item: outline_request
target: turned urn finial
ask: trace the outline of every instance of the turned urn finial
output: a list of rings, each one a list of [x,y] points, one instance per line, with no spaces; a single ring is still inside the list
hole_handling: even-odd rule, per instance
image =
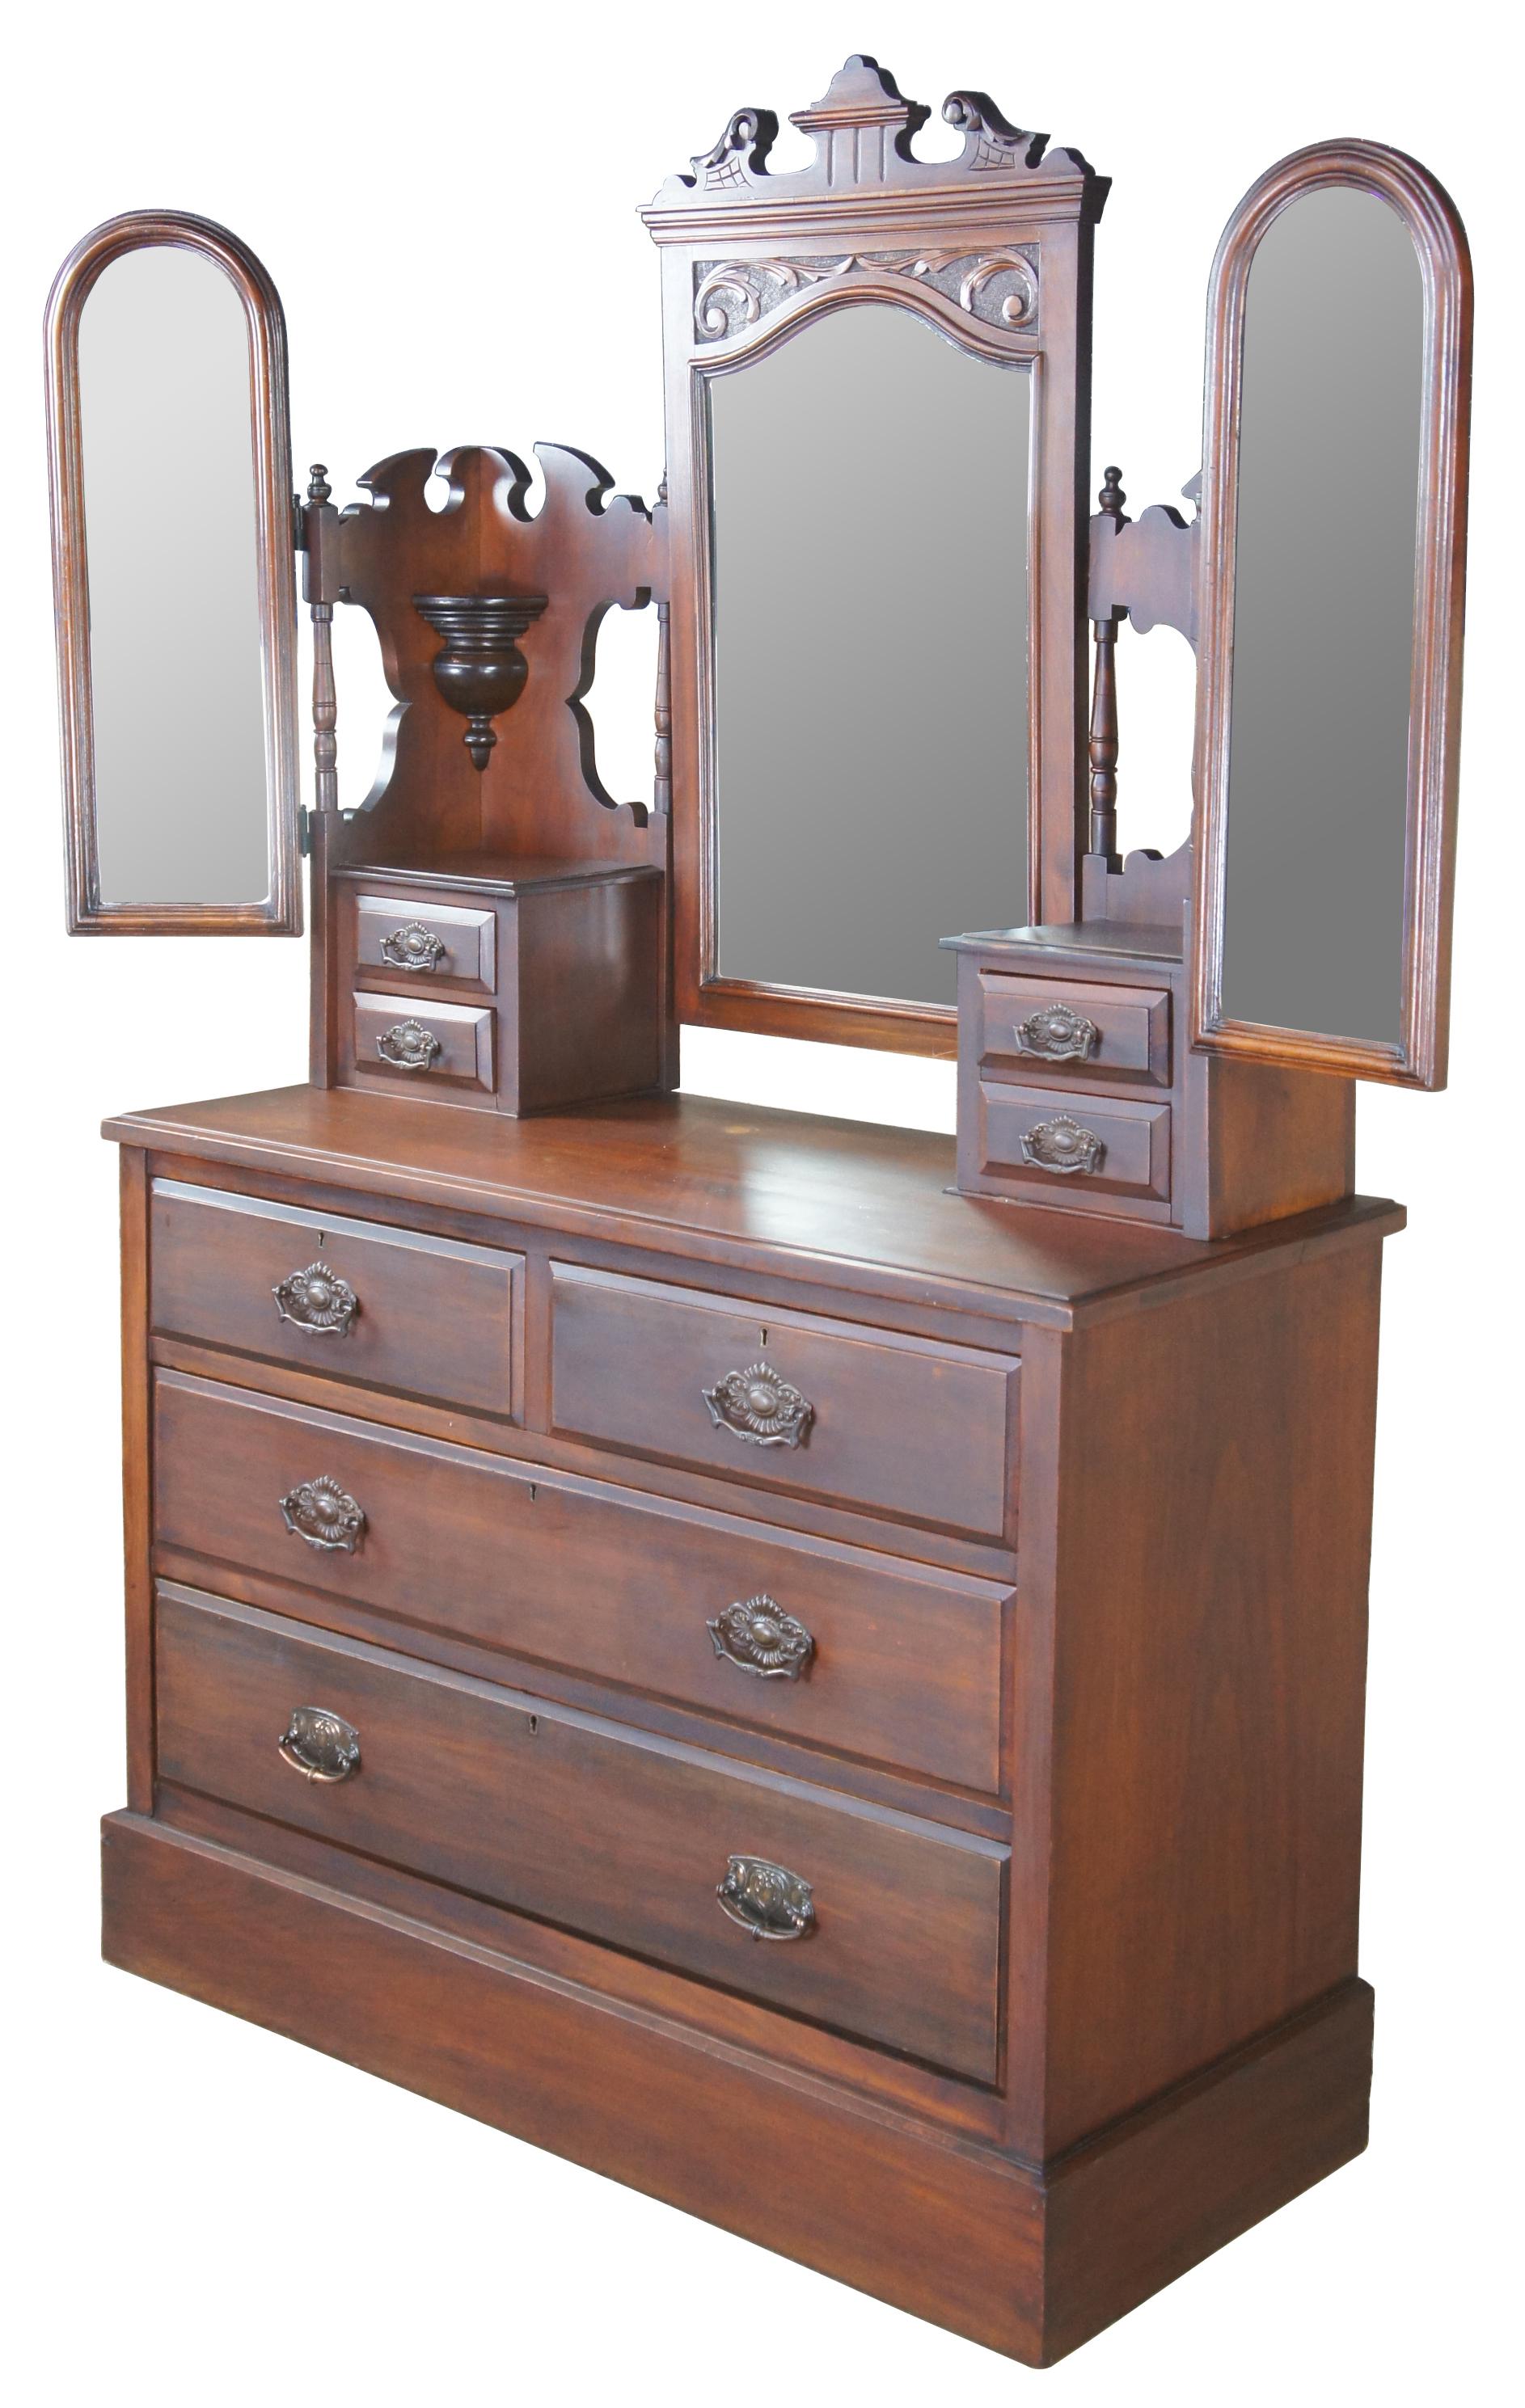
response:
[[[445,641],[432,666],[435,681],[445,703],[468,718],[464,739],[475,767],[483,772],[497,738],[491,723],[517,701],[528,676],[528,666],[516,640],[549,605],[545,595],[480,595],[463,596],[414,595],[414,608]]]

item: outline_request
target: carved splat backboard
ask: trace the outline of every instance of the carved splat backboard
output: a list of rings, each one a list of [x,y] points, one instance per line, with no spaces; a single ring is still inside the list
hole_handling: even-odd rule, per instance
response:
[[[1002,899],[1012,920],[1072,918],[1084,844],[1085,594],[1092,233],[1107,188],[1078,153],[1011,123],[984,93],[954,93],[942,114],[964,137],[956,158],[922,160],[914,146],[929,110],[906,99],[872,59],[849,59],[822,99],[792,119],[814,146],[811,164],[791,173],[771,171],[777,118],[757,107],[735,114],[714,146],[665,185],[642,215],[661,252],[672,592],[673,824],[678,1010],[683,1020],[936,1054],[954,1053],[955,1013],[933,1004],[888,1010],[863,996],[809,993],[717,975],[711,499],[707,394],[712,380],[778,346],[819,313],[863,300],[889,301],[924,318],[948,341],[987,359],[1033,365],[1029,523],[1028,689],[1029,891]],[[916,681],[916,611],[906,610],[906,695]],[[758,695],[758,710],[788,712],[789,695]],[[824,559],[813,566],[823,578],[846,575],[848,564]]]
[[[431,853],[663,862],[667,838],[649,803],[610,796],[598,774],[593,724],[583,701],[593,679],[597,627],[610,608],[640,609],[664,592],[664,512],[611,492],[610,476],[585,453],[544,443],[534,448],[546,485],[540,509],[529,512],[530,470],[511,452],[473,447],[443,455],[437,469],[449,487],[445,509],[431,510],[425,494],[438,465],[432,448],[392,455],[358,480],[370,497],[338,520],[335,573],[340,600],[364,607],[377,626],[385,677],[397,704],[386,732],[381,772],[363,810],[347,827],[341,858],[403,857],[413,841]],[[517,701],[497,719],[485,769],[476,768],[465,741],[466,723],[441,697],[433,670],[442,639],[416,608],[415,596],[544,595],[545,608],[518,639],[529,673]]]

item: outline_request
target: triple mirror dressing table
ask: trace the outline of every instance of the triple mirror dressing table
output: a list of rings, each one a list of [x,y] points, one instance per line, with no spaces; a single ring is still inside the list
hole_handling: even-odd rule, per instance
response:
[[[668,466],[650,508],[578,450],[491,448],[391,454],[341,510],[322,467],[293,502],[281,307],[237,238],[192,216],[130,214],[87,236],[59,272],[47,331],[71,927],[79,933],[297,934],[311,916],[311,1065],[304,1085],[122,1118],[128,1800],[103,1827],[108,1960],[396,2080],[1035,2366],[1060,2357],[1365,2145],[1373,1998],[1356,1965],[1364,1670],[1381,1244],[1403,1211],[1354,1193],[1354,1079],[1444,1083],[1464,538],[1471,273],[1455,209],[1422,167],[1373,143],[1322,144],[1272,168],[1230,220],[1209,283],[1204,459],[1188,504],[1129,514],[1117,468],[1090,501],[1089,293],[1106,180],[972,92],[946,101],[958,155],[919,156],[926,110],[861,57],[798,115],[813,164],[772,171],[773,116],[747,108],[644,211],[661,263]],[[737,1105],[677,1091],[685,1024],[957,1058],[958,1139]],[[1200,698],[1192,838],[1172,856],[1118,849],[1118,636],[1125,623],[1194,646]],[[653,781],[639,802],[608,791],[591,703],[601,621],[615,608],[657,621]],[[369,614],[395,705],[365,805],[338,809],[332,623],[345,607]],[[298,803],[296,562],[312,628],[313,803]],[[204,505],[167,561],[154,465],[170,457]]]

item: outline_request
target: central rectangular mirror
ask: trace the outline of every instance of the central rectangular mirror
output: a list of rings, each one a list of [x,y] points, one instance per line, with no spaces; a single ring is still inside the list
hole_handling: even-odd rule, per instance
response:
[[[1081,155],[1009,122],[984,93],[950,93],[941,114],[963,137],[958,154],[922,159],[916,142],[928,115],[870,58],[854,57],[793,122],[814,145],[810,165],[775,173],[772,113],[748,108],[642,213],[661,253],[668,464],[675,1015],[686,1023],[951,1057],[956,1048],[955,962],[941,941],[971,928],[1074,918],[1086,832],[1086,538],[1091,247],[1106,188]]]
[[[1030,366],[971,353],[915,313],[868,300],[805,319],[784,342],[707,380],[712,553],[716,968],[721,978],[952,1007],[957,965],[937,938],[976,924],[997,896],[1018,904],[1028,891],[1028,536]]]

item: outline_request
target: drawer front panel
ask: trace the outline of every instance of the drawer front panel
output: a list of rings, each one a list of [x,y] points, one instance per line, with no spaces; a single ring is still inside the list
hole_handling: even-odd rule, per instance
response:
[[[163,1592],[158,1602],[156,1673],[159,1776],[987,2083],[996,2077],[1002,1851],[990,1842],[852,1809],[827,1792],[746,1776],[697,1751],[674,1749],[514,1693],[424,1669],[381,1651],[316,1635],[249,1609]],[[813,1918],[802,1937],[760,1945],[724,1911],[716,1893],[736,1856],[778,1867],[808,1885]],[[303,1706],[338,1717],[358,1735],[358,1766],[341,1779],[309,1780],[278,1744]]]
[[[1167,989],[1144,989],[981,972],[981,1064],[1010,1075],[1057,1077],[1068,1083],[1077,1078],[1129,1080],[1163,1087],[1170,1085],[1170,995]]]
[[[1088,1095],[1061,1096],[982,1082],[980,1089],[981,1167],[985,1174],[1020,1182],[1069,1206],[1084,1205],[1086,1196],[1113,1196],[1167,1201],[1171,1191],[1171,1110],[1167,1104],[1132,1103]]]
[[[155,1384],[156,1535],[164,1544],[308,1587],[443,1632],[666,1698],[809,1744],[823,1745],[992,1793],[999,1787],[1002,1609],[1007,1590],[949,1572],[922,1574],[860,1550],[793,1541],[729,1516],[698,1512],[240,1392],[162,1372]],[[367,1516],[354,1550],[312,1545],[289,1527],[279,1501],[317,1478],[331,1480]],[[727,1616],[727,1609],[764,1600],[751,1616]],[[802,1663],[800,1641],[782,1618],[809,1634]]]
[[[432,1398],[510,1419],[517,1418],[516,1333],[525,1268],[522,1255],[342,1218],[324,1217],[226,1192],[156,1181],[152,1190],[151,1233],[151,1318],[155,1332],[226,1346],[308,1370]]]
[[[355,964],[368,984],[398,985],[400,974],[410,995],[416,989],[425,1002],[432,988],[462,987],[491,994],[496,984],[496,918],[493,912],[421,900],[402,895],[355,895]]]
[[[491,1100],[494,1088],[494,1014],[490,1010],[441,1003],[418,995],[357,995],[353,997],[354,1063],[356,1073],[425,1092],[444,1088],[455,1093],[457,1100]]]
[[[553,1426],[559,1435],[685,1464],[728,1478],[874,1510],[895,1517],[994,1540],[1004,1535],[1018,1365],[1013,1357],[920,1340],[558,1263],[553,1266]]]

